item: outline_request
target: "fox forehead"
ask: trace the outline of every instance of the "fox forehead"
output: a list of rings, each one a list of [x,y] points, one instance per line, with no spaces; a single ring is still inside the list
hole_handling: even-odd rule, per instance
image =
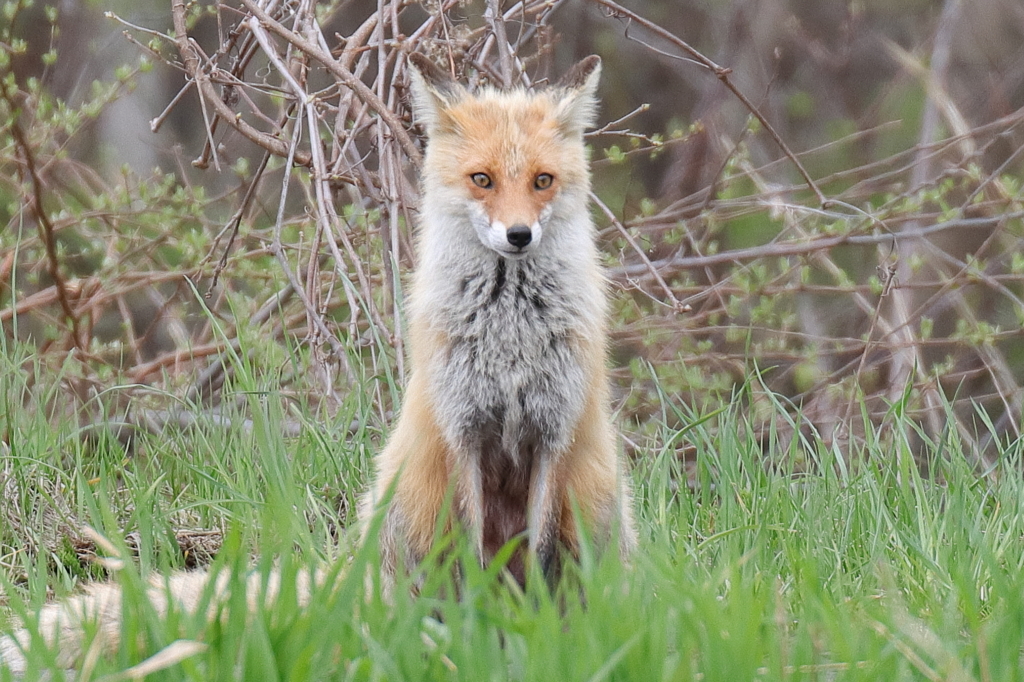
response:
[[[551,173],[563,184],[585,181],[586,167],[584,148],[581,140],[567,138],[558,125],[554,102],[544,93],[485,91],[481,94],[468,97],[446,109],[445,114],[453,124],[448,131],[434,136],[430,141],[431,149],[447,160],[443,165],[447,182],[456,182],[461,177],[477,172],[484,172],[507,181],[532,181],[537,173]]]

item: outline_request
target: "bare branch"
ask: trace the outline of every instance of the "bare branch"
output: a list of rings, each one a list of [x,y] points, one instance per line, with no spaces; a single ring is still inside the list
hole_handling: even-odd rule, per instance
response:
[[[208,102],[220,118],[229,122],[241,134],[252,142],[276,155],[284,157],[288,154],[287,145],[279,139],[256,129],[239,116],[227,105],[216,91],[209,76],[201,65],[199,57],[187,34],[186,19],[186,4],[184,0],[172,0],[172,15],[177,46],[187,73],[197,84],[204,102]],[[310,156],[306,152],[296,153],[295,160],[300,165],[308,165]]]
[[[817,198],[819,204],[823,207],[827,206],[828,200],[808,173],[801,162],[761,112],[730,80],[731,69],[719,66],[690,45],[662,27],[619,5],[611,0],[591,0],[613,11],[613,16],[626,17],[673,44],[688,54],[699,64],[711,71],[743,104],[758,120],[769,134],[795,166]]]

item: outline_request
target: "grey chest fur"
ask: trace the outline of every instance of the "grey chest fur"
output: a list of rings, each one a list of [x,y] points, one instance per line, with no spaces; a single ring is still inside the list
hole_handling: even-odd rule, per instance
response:
[[[581,302],[572,300],[569,274],[559,267],[545,266],[532,259],[510,260],[494,256],[447,282],[450,294],[442,305],[435,301],[433,321],[441,327],[449,341],[430,370],[433,397],[445,437],[463,453],[517,465],[530,462],[535,456],[556,454],[568,446],[582,411],[585,378],[577,341],[584,330]]]

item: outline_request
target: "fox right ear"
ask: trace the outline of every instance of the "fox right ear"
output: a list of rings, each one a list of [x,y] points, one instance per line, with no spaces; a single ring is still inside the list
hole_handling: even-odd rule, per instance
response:
[[[575,135],[582,135],[583,130],[594,125],[597,106],[596,93],[601,70],[601,60],[596,54],[579,61],[555,86],[555,91],[559,96],[556,115],[560,126],[565,132]]]
[[[410,71],[413,108],[416,118],[425,125],[428,135],[451,130],[455,124],[446,111],[466,95],[465,89],[422,53],[412,53],[407,57],[413,68]]]

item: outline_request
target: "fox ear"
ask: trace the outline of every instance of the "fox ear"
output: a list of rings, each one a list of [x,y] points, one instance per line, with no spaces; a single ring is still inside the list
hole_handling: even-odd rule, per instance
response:
[[[423,54],[413,53],[407,57],[411,65],[411,88],[413,107],[416,118],[424,124],[429,135],[452,129],[454,124],[446,111],[466,95],[466,90]]]
[[[583,131],[595,123],[597,108],[596,94],[601,68],[601,59],[595,54],[583,59],[570,69],[555,87],[556,98],[558,98],[556,113],[560,127],[566,134],[581,135]]]

